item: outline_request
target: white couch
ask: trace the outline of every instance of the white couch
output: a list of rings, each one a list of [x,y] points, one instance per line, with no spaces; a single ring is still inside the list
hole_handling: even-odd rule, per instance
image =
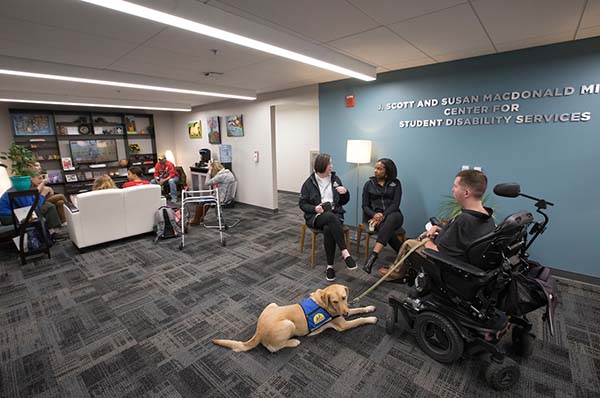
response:
[[[65,204],[65,210],[70,238],[77,247],[81,248],[148,232],[153,230],[155,211],[166,204],[166,200],[161,197],[161,187],[157,185],[143,185],[124,189],[111,189],[88,192],[77,195],[74,210]]]

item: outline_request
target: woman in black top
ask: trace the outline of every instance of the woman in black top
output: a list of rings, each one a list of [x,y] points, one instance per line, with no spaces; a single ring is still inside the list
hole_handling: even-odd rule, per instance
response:
[[[303,184],[300,195],[299,206],[303,211],[307,226],[311,228],[322,230],[324,235],[324,244],[327,260],[326,280],[331,281],[335,280],[335,272],[333,268],[335,249],[336,243],[339,248],[348,269],[356,269],[357,265],[347,249],[343,232],[343,218],[344,212],[343,205],[349,202],[349,192],[342,184],[341,180],[332,171],[332,164],[330,154],[319,154],[315,160],[314,171]]]
[[[364,219],[368,221],[368,225],[378,233],[376,243],[374,248],[363,268],[365,272],[370,273],[373,265],[377,259],[379,254],[385,245],[389,243],[392,248],[397,252],[402,244],[398,239],[395,232],[402,227],[404,219],[399,207],[400,207],[402,192],[401,184],[397,177],[397,167],[391,159],[383,158],[377,161],[374,171],[374,176],[369,179],[364,185],[362,197],[362,204]]]

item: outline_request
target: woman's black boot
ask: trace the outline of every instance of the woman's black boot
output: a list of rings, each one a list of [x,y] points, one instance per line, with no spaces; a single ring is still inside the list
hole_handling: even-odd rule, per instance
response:
[[[378,257],[378,253],[377,253],[373,251],[369,256],[364,266],[363,265],[363,269],[366,273],[370,274],[373,266],[376,261]]]

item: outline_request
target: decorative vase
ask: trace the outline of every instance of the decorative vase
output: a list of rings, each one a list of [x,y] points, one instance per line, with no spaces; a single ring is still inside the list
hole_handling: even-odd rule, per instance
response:
[[[10,179],[14,187],[17,191],[22,191],[30,189],[31,185],[31,177],[29,176],[10,176]]]

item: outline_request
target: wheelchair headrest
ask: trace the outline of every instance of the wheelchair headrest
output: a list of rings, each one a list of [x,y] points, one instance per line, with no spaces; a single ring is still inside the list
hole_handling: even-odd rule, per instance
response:
[[[502,263],[503,257],[509,258],[518,253],[521,247],[519,243],[524,241],[528,226],[533,220],[533,216],[530,212],[524,211],[520,211],[507,217],[496,227],[494,231],[481,237],[470,244],[466,251],[466,256],[469,263],[485,270],[490,270],[499,267]]]

